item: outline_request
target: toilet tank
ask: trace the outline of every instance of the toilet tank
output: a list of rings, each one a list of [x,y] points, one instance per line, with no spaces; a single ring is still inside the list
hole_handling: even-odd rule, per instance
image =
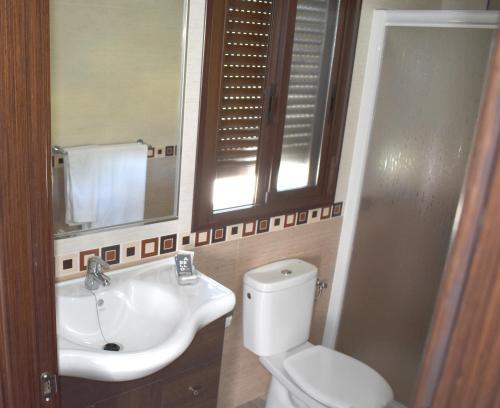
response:
[[[243,296],[243,330],[244,346],[254,353],[260,356],[268,356],[287,351],[307,341],[309,336],[312,314],[317,273],[317,267],[299,259],[287,259],[262,266],[249,271],[244,275]]]

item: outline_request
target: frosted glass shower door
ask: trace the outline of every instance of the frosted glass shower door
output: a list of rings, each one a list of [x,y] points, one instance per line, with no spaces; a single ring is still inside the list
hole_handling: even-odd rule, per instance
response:
[[[337,341],[337,349],[366,363],[383,375],[393,388],[397,400],[409,404],[432,315],[434,304],[446,257],[479,109],[492,40],[493,30],[481,28],[387,26],[385,30],[385,37],[361,192],[341,321]]]

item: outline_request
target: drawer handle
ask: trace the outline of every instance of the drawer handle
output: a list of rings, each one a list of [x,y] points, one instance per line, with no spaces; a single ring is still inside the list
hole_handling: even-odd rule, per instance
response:
[[[192,395],[196,397],[199,396],[200,392],[202,388],[201,386],[189,386],[189,391],[191,391]]]

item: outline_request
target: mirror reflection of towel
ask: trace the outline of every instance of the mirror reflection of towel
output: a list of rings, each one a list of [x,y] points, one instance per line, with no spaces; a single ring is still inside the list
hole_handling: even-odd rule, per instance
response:
[[[134,143],[128,144],[102,145],[92,145],[66,148],[64,164],[65,183],[66,223],[70,225],[82,225],[82,228],[97,228],[144,220],[144,210],[147,166],[147,145]]]

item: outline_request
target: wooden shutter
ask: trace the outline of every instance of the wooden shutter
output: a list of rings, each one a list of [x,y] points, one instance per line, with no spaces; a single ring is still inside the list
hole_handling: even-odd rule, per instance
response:
[[[310,167],[311,175],[315,177],[319,152],[322,141],[323,124],[330,72],[330,62],[336,30],[337,1],[331,0],[299,0],[297,4],[294,33],[287,101],[287,105],[283,135],[282,148],[288,159],[295,155],[298,162],[306,162],[311,159]],[[312,177],[311,185],[316,184],[316,178]]]
[[[217,177],[224,175],[234,175],[251,166],[256,164],[262,122],[264,114],[265,96],[265,88],[268,70],[270,35],[273,13],[273,7],[272,0],[227,0],[226,3],[224,31],[222,75],[217,131],[216,164]]]

